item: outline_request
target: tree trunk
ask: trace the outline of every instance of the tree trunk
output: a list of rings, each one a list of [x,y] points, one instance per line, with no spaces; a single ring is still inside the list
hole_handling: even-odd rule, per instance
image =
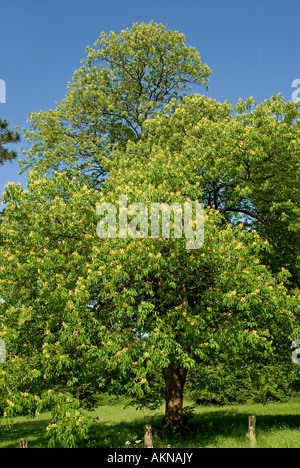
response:
[[[182,367],[176,367],[171,363],[168,367],[164,368],[164,373],[166,388],[166,407],[165,416],[163,422],[163,428],[172,428],[178,426],[182,426],[184,422],[183,409],[183,391],[186,379],[187,370]]]

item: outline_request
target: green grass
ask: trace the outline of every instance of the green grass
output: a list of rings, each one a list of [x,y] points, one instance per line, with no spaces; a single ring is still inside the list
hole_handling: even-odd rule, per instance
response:
[[[100,407],[91,414],[93,421],[88,438],[85,442],[86,447],[109,448],[117,448],[126,447],[125,442],[130,441],[130,447],[141,447],[142,443],[137,444],[136,441],[143,440],[143,424],[152,424],[154,436],[154,447],[159,448],[171,447],[176,448],[248,448],[249,444],[246,436],[249,415],[256,415],[257,421],[257,448],[300,448],[300,400],[293,400],[285,403],[277,403],[229,406],[223,407],[197,407],[193,417],[190,421],[188,430],[181,434],[162,435],[160,429],[163,413],[163,408],[157,411],[141,410],[130,407],[124,409],[123,405],[108,405]],[[30,448],[46,448],[45,429],[51,416],[45,413],[32,420],[20,417],[16,419],[13,427],[9,428],[0,427],[0,448],[11,448],[18,447],[19,439],[24,437],[28,438]]]
[[[50,413],[46,413],[36,417],[35,419],[30,419],[23,417],[19,417],[15,419],[12,427],[0,426],[0,448],[19,448],[19,438],[28,438],[28,444],[30,448],[47,448],[47,441],[45,438],[45,430],[48,423],[50,419]]]

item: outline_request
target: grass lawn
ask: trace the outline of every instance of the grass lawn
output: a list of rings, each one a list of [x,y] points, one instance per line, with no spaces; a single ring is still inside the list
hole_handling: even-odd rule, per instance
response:
[[[143,439],[143,424],[152,424],[154,436],[153,440],[155,448],[248,448],[249,444],[246,436],[249,415],[256,415],[257,421],[257,448],[300,448],[300,400],[293,400],[285,403],[277,403],[229,406],[223,407],[197,407],[193,417],[190,421],[189,428],[183,435],[174,434],[167,437],[161,435],[159,431],[164,409],[153,411],[146,410],[138,411],[131,407],[124,409],[124,405],[104,406],[100,407],[91,414],[93,421],[88,438],[85,442],[85,446],[92,448],[117,448],[126,447],[125,442],[130,442],[129,447],[141,447]],[[20,417],[16,419],[12,428],[0,427],[0,448],[17,448],[19,439],[24,437],[28,438],[30,448],[46,448],[45,430],[51,414],[45,413],[32,420]]]

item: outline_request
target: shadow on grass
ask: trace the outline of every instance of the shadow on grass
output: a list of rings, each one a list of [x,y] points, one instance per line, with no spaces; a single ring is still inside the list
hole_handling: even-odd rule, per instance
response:
[[[98,448],[120,448],[127,447],[134,448],[143,446],[144,429],[143,428],[145,424],[151,424],[153,429],[153,442],[155,448],[194,448],[217,447],[249,447],[249,443],[246,437],[248,429],[248,416],[251,414],[241,413],[233,410],[221,410],[219,411],[205,412],[205,414],[194,416],[190,421],[187,427],[182,430],[170,432],[167,434],[162,431],[161,426],[162,418],[158,416],[147,420],[145,418],[137,419],[133,422],[109,423],[94,422],[91,429],[87,446]],[[282,436],[287,429],[292,430],[299,430],[300,437],[300,415],[287,414],[285,415],[261,415],[257,416],[257,427],[258,447],[259,445],[259,434],[270,434],[274,431],[282,431]],[[278,443],[280,444],[282,437],[280,436]],[[137,445],[136,441],[143,441]]]
[[[29,448],[47,448],[48,442],[45,437],[45,431],[48,421],[44,420],[29,419],[22,422],[15,422],[11,427],[0,426],[0,448],[19,448],[19,440],[22,438],[27,438]]]
[[[114,422],[101,421],[101,409],[98,413],[100,417],[93,420],[88,437],[80,446],[90,448],[121,448],[126,447],[131,449],[143,447],[144,429],[144,424],[151,424],[153,429],[153,443],[155,448],[194,448],[217,447],[250,447],[246,435],[248,428],[248,417],[250,413],[241,413],[233,408],[207,411],[201,414],[196,414],[190,421],[188,426],[183,431],[164,434],[161,429],[162,415],[158,414],[147,417],[137,417],[134,421]],[[291,445],[300,447],[300,427],[300,415],[290,414],[278,415],[257,415],[257,430],[258,448],[260,444],[260,434],[266,445],[271,444],[274,433],[278,432],[275,442],[278,446]],[[45,430],[48,423],[47,418],[15,422],[11,428],[0,427],[0,448],[18,448],[20,438],[28,438],[29,448],[47,448],[47,440],[45,436]],[[296,435],[293,441],[289,442],[288,437],[292,430]]]
[[[202,415],[195,416],[190,422],[189,426],[191,434],[191,439],[182,447],[193,447],[192,443],[196,444],[195,447],[216,447],[220,446],[245,447],[249,447],[249,443],[246,434],[248,431],[248,418],[251,414],[255,415],[255,411],[252,413],[241,413],[233,409],[231,410],[224,410],[208,412]],[[259,448],[260,435],[264,435],[271,434],[279,430],[282,434],[282,438],[284,438],[284,431],[288,430],[298,430],[300,436],[300,415],[289,414],[283,415],[258,415],[256,419],[256,433]]]
[[[160,416],[152,416],[146,419],[143,417],[137,417],[134,421],[128,422],[124,421],[124,422],[111,423],[107,422],[101,422],[101,417],[91,425],[87,445],[88,447],[103,448],[122,448],[126,447],[135,448],[143,447],[144,435],[144,424],[151,424],[154,429],[160,427],[162,419]]]

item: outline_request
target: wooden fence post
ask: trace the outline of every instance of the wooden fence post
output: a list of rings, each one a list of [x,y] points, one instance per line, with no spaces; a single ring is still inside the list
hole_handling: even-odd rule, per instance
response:
[[[256,417],[254,416],[249,416],[249,420],[248,424],[249,424],[248,428],[248,432],[246,435],[246,436],[248,439],[250,444],[250,448],[256,448],[256,435],[255,431],[256,421]]]
[[[19,448],[28,448],[28,440],[27,438],[23,438],[19,440]]]
[[[152,426],[150,425],[145,425],[144,428],[144,447],[147,448],[153,448],[152,433]]]

